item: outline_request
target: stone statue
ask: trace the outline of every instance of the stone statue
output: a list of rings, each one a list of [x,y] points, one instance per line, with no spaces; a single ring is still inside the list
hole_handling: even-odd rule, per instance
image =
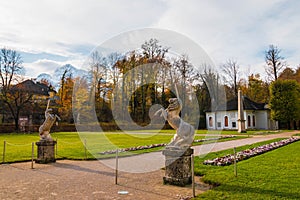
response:
[[[182,108],[182,104],[180,99],[176,98],[170,98],[169,101],[169,105],[166,110],[162,108],[157,111],[154,115],[159,115],[159,112],[164,119],[168,121],[169,125],[174,129],[176,130],[176,133],[171,141],[167,146],[168,147],[186,148],[191,146],[194,139],[194,133],[195,131],[193,126],[184,121],[180,118],[179,114]]]
[[[39,127],[39,130],[40,140],[52,141],[51,135],[50,134],[50,130],[54,123],[55,123],[56,119],[60,120],[59,116],[58,116],[55,114],[51,114],[52,109],[49,109],[50,99],[48,101],[47,107],[45,111],[45,120],[43,124]]]

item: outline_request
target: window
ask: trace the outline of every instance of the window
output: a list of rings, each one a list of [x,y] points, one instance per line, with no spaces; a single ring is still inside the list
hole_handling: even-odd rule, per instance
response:
[[[224,126],[227,127],[228,127],[228,116],[225,116],[224,119]]]
[[[209,117],[209,127],[213,127],[213,121],[212,117]]]
[[[217,124],[218,128],[221,128],[221,122],[218,122]]]
[[[255,127],[255,116],[253,114],[252,119],[253,127]]]
[[[248,121],[247,119],[248,123],[248,127],[252,126],[251,125],[251,117],[252,116],[248,115]]]
[[[235,128],[236,128],[236,122],[232,122],[232,127]]]

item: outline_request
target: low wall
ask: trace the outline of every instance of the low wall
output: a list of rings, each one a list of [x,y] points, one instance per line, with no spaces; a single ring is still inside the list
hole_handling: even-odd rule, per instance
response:
[[[88,125],[84,124],[80,125],[80,124],[75,126],[75,124],[59,124],[58,126],[54,125],[51,129],[51,132],[76,132],[78,127],[78,130],[83,131],[99,131],[99,125],[95,124],[96,125]],[[31,126],[26,126],[20,127],[19,133],[27,133],[38,132],[40,125],[29,125]],[[0,133],[11,133],[16,132],[15,129],[15,125],[13,124],[4,124],[0,125]],[[120,128],[114,123],[101,123],[100,126],[103,131],[111,131],[120,130]],[[163,129],[173,129],[167,124],[166,124]],[[149,129],[160,129],[160,127],[152,126],[153,127],[149,127]],[[133,130],[132,126],[128,125],[129,129],[129,130]]]

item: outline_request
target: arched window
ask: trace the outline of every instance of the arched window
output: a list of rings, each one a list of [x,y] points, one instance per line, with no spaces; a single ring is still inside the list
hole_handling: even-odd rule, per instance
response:
[[[253,127],[255,127],[255,116],[253,114],[252,119]]]
[[[225,116],[224,119],[224,126],[227,127],[228,127],[228,116]]]
[[[251,117],[252,116],[248,115],[248,121],[247,119],[248,123],[248,127],[252,126],[251,125]]]
[[[213,118],[211,117],[209,117],[209,127],[213,127]]]

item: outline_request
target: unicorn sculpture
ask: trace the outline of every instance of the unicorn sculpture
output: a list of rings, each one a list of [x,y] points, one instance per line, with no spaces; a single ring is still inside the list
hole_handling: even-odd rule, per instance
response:
[[[40,140],[43,140],[52,141],[51,135],[50,134],[50,130],[53,125],[57,119],[60,120],[60,118],[59,116],[55,114],[51,114],[52,109],[49,109],[50,101],[50,99],[49,98],[45,112],[45,120],[41,126],[39,128],[39,132]]]
[[[194,135],[195,131],[193,126],[184,121],[180,118],[179,114],[182,108],[182,103],[180,99],[178,98],[170,98],[169,101],[169,105],[166,109],[162,108],[157,111],[154,115],[156,116],[160,114],[161,112],[160,116],[167,120],[169,124],[172,128],[176,130],[176,133],[169,144],[168,143],[167,147],[171,147],[186,148],[191,146],[194,139]],[[178,92],[176,85],[175,84],[176,93],[177,97],[179,97]]]

